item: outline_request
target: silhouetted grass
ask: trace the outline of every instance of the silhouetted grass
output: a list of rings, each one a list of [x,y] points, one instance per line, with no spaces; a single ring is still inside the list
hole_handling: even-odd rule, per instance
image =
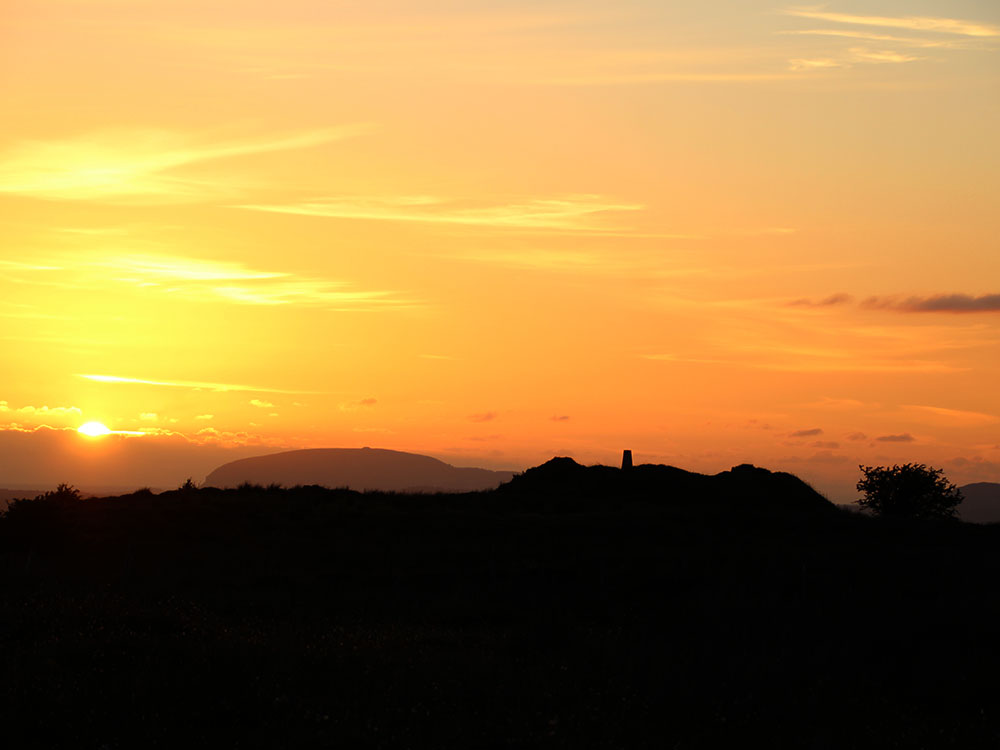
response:
[[[699,494],[709,485],[622,484],[609,474],[605,483],[514,482],[501,491],[458,495],[408,495],[303,487],[193,488],[99,499],[43,498],[14,505],[0,524],[0,720],[6,733],[39,747],[690,747],[741,746],[753,740],[789,747],[970,747],[992,745],[1000,728],[994,624],[1000,619],[1000,529],[951,523],[889,521],[836,511],[805,498],[788,503],[801,490],[780,477],[777,495],[726,483],[737,494]]]

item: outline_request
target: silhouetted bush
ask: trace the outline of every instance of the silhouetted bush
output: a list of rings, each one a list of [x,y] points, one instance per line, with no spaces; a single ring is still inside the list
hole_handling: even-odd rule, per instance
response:
[[[923,519],[939,519],[954,518],[958,504],[962,502],[963,496],[957,486],[948,482],[943,475],[943,469],[934,469],[922,464],[907,463],[890,467],[872,466],[860,466],[863,476],[857,485],[857,490],[865,494],[858,502],[861,507],[881,516],[904,517]]]

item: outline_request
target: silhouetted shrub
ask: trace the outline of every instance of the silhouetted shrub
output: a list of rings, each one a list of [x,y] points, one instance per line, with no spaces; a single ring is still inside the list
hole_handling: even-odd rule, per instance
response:
[[[2,515],[7,518],[37,518],[59,513],[64,509],[80,503],[83,499],[79,490],[68,484],[60,483],[55,490],[48,491],[32,499],[22,498],[11,501]]]
[[[48,491],[41,495],[36,497],[36,500],[43,500],[52,502],[56,504],[69,504],[81,500],[82,498],[80,491],[71,485],[63,483],[60,483],[55,490]]]
[[[934,469],[922,464],[907,463],[890,467],[872,466],[858,466],[864,475],[857,485],[858,491],[864,493],[864,497],[857,502],[861,507],[881,516],[904,517],[926,519],[954,518],[956,507],[964,498],[956,485],[949,483],[943,475],[943,469]]]

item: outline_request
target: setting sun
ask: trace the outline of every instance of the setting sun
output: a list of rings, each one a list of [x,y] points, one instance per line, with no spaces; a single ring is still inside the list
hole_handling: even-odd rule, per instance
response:
[[[111,430],[103,424],[95,421],[91,421],[80,426],[77,431],[80,433],[90,437],[97,437],[111,434]]]

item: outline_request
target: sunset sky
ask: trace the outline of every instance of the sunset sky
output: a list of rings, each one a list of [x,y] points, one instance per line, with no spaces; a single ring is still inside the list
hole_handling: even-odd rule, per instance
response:
[[[747,0],[494,1],[9,0],[0,15],[0,340],[0,487],[66,481],[116,483],[99,472],[112,455],[143,455],[162,472],[118,475],[123,483],[179,482],[234,456],[300,447],[381,447],[429,454],[456,464],[521,469],[557,455],[613,464],[628,447],[636,459],[712,473],[746,462],[796,473],[839,502],[853,499],[859,464],[922,462],[943,468],[952,482],[1000,481],[1000,5],[993,0],[846,0],[811,6]],[[75,429],[92,420],[122,434],[89,439]],[[52,475],[56,447],[66,455],[65,477]]]

